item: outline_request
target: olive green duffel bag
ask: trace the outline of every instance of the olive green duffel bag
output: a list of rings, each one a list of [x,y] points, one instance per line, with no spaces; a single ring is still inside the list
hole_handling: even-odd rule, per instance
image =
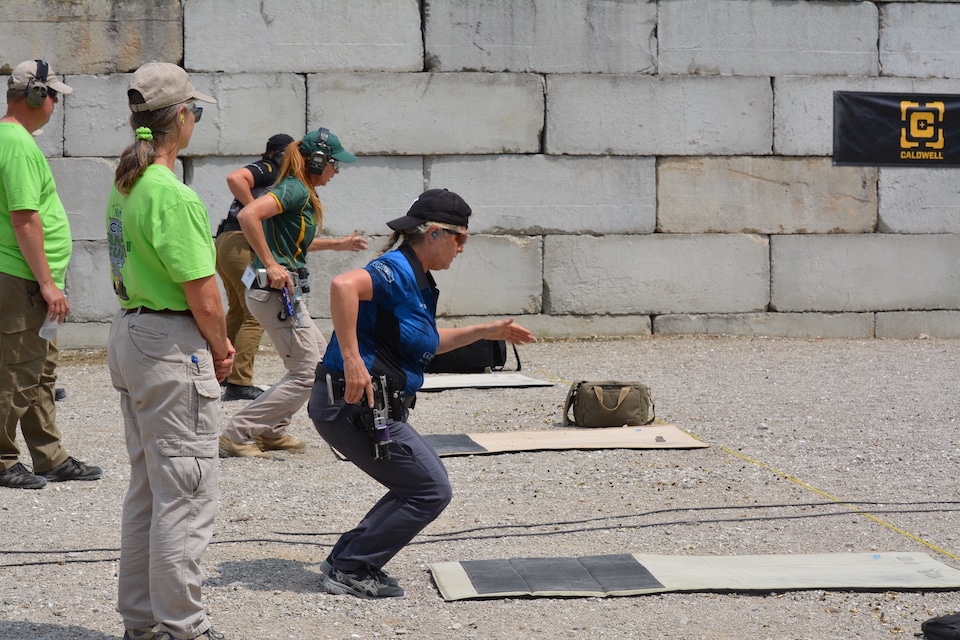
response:
[[[640,426],[652,423],[655,418],[655,406],[649,388],[640,382],[609,381],[596,382],[586,381],[572,383],[565,404],[563,414],[563,427],[572,424],[583,427],[599,427]],[[569,413],[572,407],[574,420],[569,421]]]

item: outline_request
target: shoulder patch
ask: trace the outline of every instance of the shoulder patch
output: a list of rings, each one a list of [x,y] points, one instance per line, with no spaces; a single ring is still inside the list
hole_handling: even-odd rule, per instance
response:
[[[378,260],[371,263],[371,267],[381,274],[388,283],[393,283],[395,279],[393,269],[390,265],[383,261]]]

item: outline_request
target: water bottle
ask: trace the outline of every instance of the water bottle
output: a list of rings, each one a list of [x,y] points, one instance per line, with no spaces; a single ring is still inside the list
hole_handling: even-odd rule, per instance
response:
[[[48,317],[46,317],[38,333],[41,338],[50,341],[56,340],[57,332],[60,325],[59,321],[52,320]]]

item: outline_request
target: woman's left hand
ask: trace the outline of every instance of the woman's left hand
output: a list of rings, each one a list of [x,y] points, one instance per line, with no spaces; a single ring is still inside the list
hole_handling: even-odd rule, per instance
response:
[[[356,231],[354,231],[351,235],[340,238],[341,245],[339,250],[357,252],[367,249],[368,245],[367,240]]]
[[[498,320],[491,323],[486,333],[485,338],[493,340],[504,340],[513,344],[526,344],[535,341],[535,338],[529,330],[515,323],[513,318],[510,318],[502,320]]]

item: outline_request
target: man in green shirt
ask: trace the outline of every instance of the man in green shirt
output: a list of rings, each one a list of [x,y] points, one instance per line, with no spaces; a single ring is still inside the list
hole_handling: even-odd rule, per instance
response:
[[[58,350],[56,342],[41,338],[38,332],[45,319],[58,323],[63,322],[71,308],[63,291],[72,242],[68,220],[48,163],[31,135],[49,121],[60,94],[69,94],[73,89],[61,82],[44,60],[29,60],[18,65],[8,79],[7,112],[0,122],[0,334],[2,341],[0,360],[0,487],[40,489],[49,481],[98,480],[103,470],[70,457],[62,445],[56,422],[55,389]],[[18,422],[32,459],[32,472],[19,462],[19,450],[15,441]]]

